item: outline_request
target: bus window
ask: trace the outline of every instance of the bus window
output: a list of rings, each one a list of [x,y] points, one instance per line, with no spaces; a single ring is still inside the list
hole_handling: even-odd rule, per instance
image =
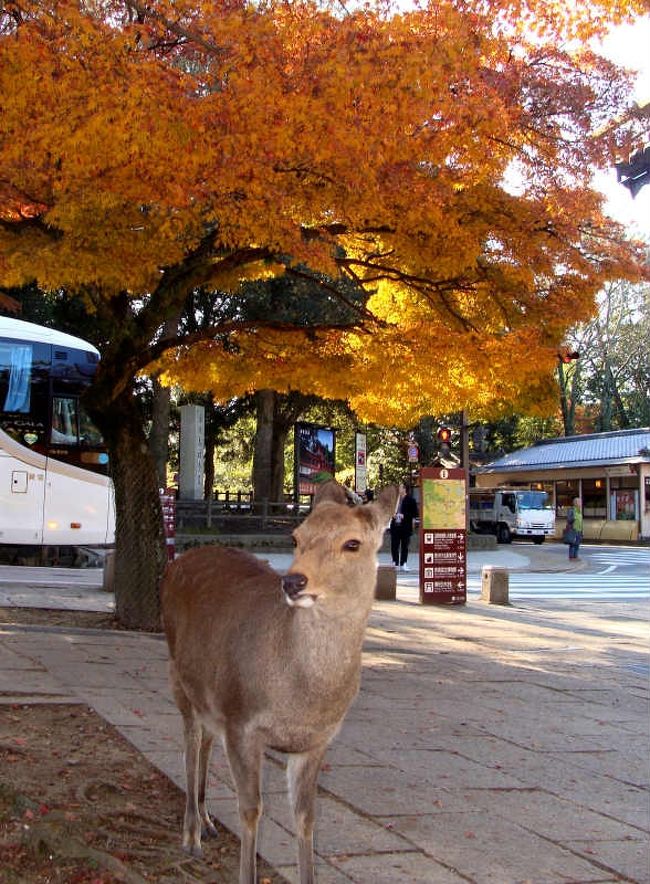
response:
[[[78,401],[76,397],[53,397],[52,404],[52,414],[51,443],[56,444],[79,445],[78,427]]]
[[[28,414],[30,410],[30,403],[32,368],[32,344],[3,341],[0,345],[0,401],[4,412]]]

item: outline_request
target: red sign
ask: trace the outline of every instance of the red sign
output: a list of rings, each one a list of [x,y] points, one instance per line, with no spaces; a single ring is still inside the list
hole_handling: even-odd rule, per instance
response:
[[[425,604],[466,604],[466,522],[465,473],[463,469],[424,468],[421,472],[421,502],[420,547],[420,603]]]

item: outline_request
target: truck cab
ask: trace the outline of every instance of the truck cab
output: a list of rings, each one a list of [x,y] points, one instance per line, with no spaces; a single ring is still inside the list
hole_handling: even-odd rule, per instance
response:
[[[546,537],[555,533],[555,513],[547,492],[536,490],[504,488],[487,490],[477,489],[470,489],[470,528],[476,533],[489,533],[495,535],[499,543],[510,543],[513,538],[528,539],[537,544],[543,543]]]

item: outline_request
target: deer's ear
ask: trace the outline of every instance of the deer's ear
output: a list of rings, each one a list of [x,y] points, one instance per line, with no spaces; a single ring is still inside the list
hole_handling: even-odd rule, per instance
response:
[[[399,495],[399,487],[396,485],[391,485],[381,490],[377,497],[374,505],[378,507],[382,513],[382,517],[385,517],[386,522],[391,519],[395,512]]]
[[[344,487],[334,480],[330,480],[317,486],[314,497],[314,507],[326,501],[342,504],[346,504],[348,499]]]

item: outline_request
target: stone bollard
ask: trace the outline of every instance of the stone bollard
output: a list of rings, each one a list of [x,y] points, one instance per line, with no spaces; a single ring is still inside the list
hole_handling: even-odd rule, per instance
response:
[[[396,600],[396,568],[392,565],[379,565],[377,571],[377,576],[375,592],[375,598],[379,600]]]
[[[498,604],[505,605],[509,604],[509,575],[507,569],[501,567],[491,566],[482,566],[482,575],[481,600],[491,604]]]
[[[113,550],[106,552],[104,559],[103,572],[103,580],[102,589],[107,592],[114,592],[114,582],[115,584],[114,575],[115,569],[114,564],[115,554]]]

